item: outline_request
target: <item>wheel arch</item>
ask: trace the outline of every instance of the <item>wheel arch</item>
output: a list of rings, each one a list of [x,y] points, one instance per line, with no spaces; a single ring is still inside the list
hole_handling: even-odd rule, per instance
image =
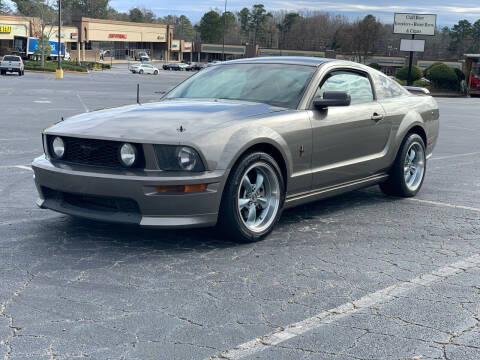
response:
[[[405,138],[408,134],[412,134],[412,133],[416,134],[420,136],[424,142],[425,149],[427,146],[427,135],[425,129],[421,126],[417,124],[418,125],[415,125],[410,128],[409,129],[405,135]]]
[[[270,143],[262,142],[253,145],[246,149],[237,160],[236,164],[241,157],[247,153],[258,151],[266,153],[274,158],[280,168],[281,172],[284,181],[285,187],[285,191],[287,187],[288,176],[288,172],[286,162],[282,154],[279,149]]]
[[[393,161],[401,147],[401,146],[407,135],[411,133],[415,133],[422,137],[426,148],[427,146],[427,132],[425,127],[425,123],[420,113],[415,110],[409,110],[405,115],[401,121],[395,135],[395,143],[392,161]]]
[[[231,171],[239,162],[242,158],[246,154],[257,151],[263,152],[273,157],[277,163],[281,171],[281,174],[284,180],[285,190],[287,189],[288,179],[291,172],[288,166],[287,157],[285,153],[282,150],[281,146],[272,142],[271,139],[257,139],[257,141],[245,145],[241,150],[237,152],[236,156],[232,159],[228,167]]]

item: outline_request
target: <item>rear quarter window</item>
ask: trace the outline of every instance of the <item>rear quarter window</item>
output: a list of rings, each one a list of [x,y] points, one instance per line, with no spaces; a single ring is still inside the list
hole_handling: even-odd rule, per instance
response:
[[[374,73],[373,77],[377,98],[378,100],[395,97],[407,95],[410,93],[395,81],[382,74]]]

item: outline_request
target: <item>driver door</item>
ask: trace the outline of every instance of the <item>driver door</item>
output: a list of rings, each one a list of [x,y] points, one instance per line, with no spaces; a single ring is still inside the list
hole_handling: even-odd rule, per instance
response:
[[[383,157],[383,152],[387,145],[391,128],[382,106],[376,101],[372,83],[367,73],[361,71],[346,69],[332,71],[324,76],[314,97],[321,97],[325,91],[341,91],[349,93],[351,97],[351,104],[347,106],[332,106],[325,109],[312,108],[309,112],[312,124],[313,138],[312,170],[313,178],[312,184],[314,189],[324,188],[366,177],[378,171],[379,158]]]

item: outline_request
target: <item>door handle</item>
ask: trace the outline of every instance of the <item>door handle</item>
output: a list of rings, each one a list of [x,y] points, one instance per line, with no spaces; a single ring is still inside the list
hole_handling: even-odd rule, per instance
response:
[[[382,114],[375,113],[371,116],[371,120],[373,120],[377,122],[383,119],[384,117],[384,115]]]

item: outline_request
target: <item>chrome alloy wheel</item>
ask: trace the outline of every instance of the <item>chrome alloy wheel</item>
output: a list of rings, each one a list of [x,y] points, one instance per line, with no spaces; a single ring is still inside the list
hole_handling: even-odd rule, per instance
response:
[[[262,162],[257,162],[251,166],[245,171],[240,185],[238,190],[237,199],[238,208],[240,217],[245,226],[252,232],[261,232],[268,228],[275,219],[279,209],[280,203],[280,185],[275,171],[269,164]]]
[[[423,147],[417,142],[413,142],[408,149],[405,157],[404,166],[404,173],[405,183],[408,189],[412,191],[416,191],[422,182],[425,171],[425,159]]]

